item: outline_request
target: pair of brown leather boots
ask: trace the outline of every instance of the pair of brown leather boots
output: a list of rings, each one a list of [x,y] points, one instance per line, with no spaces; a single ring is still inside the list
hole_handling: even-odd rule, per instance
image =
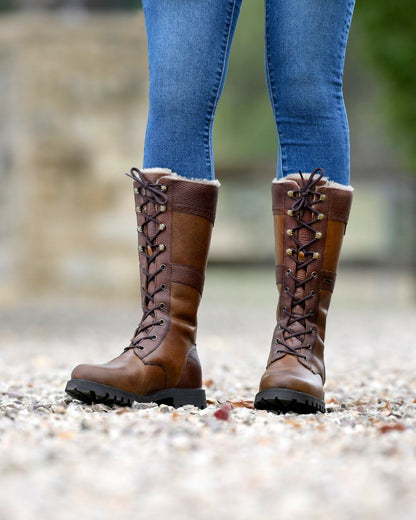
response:
[[[201,368],[196,347],[197,312],[202,294],[212,228],[214,223],[219,184],[215,181],[188,180],[164,169],[140,170],[133,168],[128,175],[133,178],[137,223],[143,316],[124,352],[112,361],[101,365],[79,365],[74,370],[65,390],[72,396],[88,403],[103,402],[108,404],[131,405],[134,401],[163,403],[177,407],[189,404],[202,408],[206,407],[206,396],[202,384]],[[272,191],[276,255],[276,280],[280,295],[277,308],[277,323],[273,336],[269,358],[254,403],[256,408],[280,412],[316,413],[325,411],[323,385],[325,380],[324,351],[325,322],[332,292],[334,288],[337,266],[352,199],[352,189],[327,180],[321,168],[310,174],[293,174],[272,183]]]

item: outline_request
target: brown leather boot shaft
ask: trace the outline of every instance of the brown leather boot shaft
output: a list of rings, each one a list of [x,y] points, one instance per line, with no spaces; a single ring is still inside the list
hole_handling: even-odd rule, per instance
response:
[[[260,384],[260,392],[278,388],[303,393],[323,401],[323,385],[325,381],[324,346],[326,317],[335,283],[337,267],[352,200],[352,189],[327,181],[320,169],[309,175],[291,175],[273,183],[272,192],[276,254],[276,279],[279,295],[277,310],[277,323],[274,333],[266,370]]]
[[[132,347],[138,357],[147,364],[163,366],[165,373],[165,387],[186,387],[199,388],[202,384],[199,362],[195,346],[198,308],[202,294],[212,229],[214,223],[218,192],[218,187],[212,183],[186,180],[170,174],[144,173],[144,177],[156,190],[153,197],[149,196],[148,189],[144,188],[141,181],[134,181],[135,203],[137,216],[140,272],[142,291],[143,318],[132,339]]]
[[[121,355],[104,365],[81,365],[75,368],[72,374],[73,380],[85,380],[115,388],[128,393],[142,396],[168,389],[200,389],[202,385],[201,369],[196,347],[197,312],[202,294],[212,228],[214,224],[218,191],[218,186],[216,182],[187,180],[164,170],[141,171],[133,168],[128,176],[133,177],[135,207],[137,218],[138,246],[143,314],[130,342]]]

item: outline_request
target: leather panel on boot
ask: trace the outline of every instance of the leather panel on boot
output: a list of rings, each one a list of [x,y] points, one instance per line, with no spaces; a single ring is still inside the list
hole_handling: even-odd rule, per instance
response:
[[[335,273],[337,271],[345,229],[345,223],[340,221],[328,221],[326,245],[323,257],[322,269],[325,270],[330,271]]]
[[[214,185],[203,182],[196,182],[183,180],[175,180],[173,194],[172,207],[174,212],[193,214],[205,218],[213,225],[215,220],[218,194],[218,187]]]
[[[330,195],[330,203],[328,213],[328,219],[342,222],[346,225],[348,223],[350,211],[352,203],[352,192],[351,188],[347,187],[343,189],[328,187],[324,186],[321,191],[326,195]],[[344,228],[344,234],[345,232],[345,226]]]
[[[185,363],[190,349],[195,345],[196,337],[196,315],[200,300],[200,294],[195,289],[183,284],[172,283],[171,298],[172,304],[170,327],[169,331],[161,344],[156,348],[145,358],[147,362],[161,365],[165,369],[167,376],[166,384],[168,388],[176,386],[183,373]]]
[[[172,227],[172,262],[176,264],[189,266],[203,273],[205,272],[207,260],[207,251],[209,250],[211,231],[212,226],[209,220],[202,217],[183,213],[174,213],[172,218],[173,222]],[[187,230],[185,234],[183,230]]]
[[[274,215],[274,223],[275,245],[275,250],[276,266],[282,266],[283,262],[283,245],[284,223],[284,215]],[[279,278],[277,278],[277,282],[280,282]]]
[[[193,346],[188,352],[182,374],[180,379],[175,386],[178,388],[198,388],[202,386],[202,372],[199,357],[197,351],[196,346]]]

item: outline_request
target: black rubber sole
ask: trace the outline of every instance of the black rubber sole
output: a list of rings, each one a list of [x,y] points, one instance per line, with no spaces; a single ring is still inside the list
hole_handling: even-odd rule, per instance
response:
[[[145,395],[141,395],[128,392],[106,385],[91,381],[79,379],[71,379],[67,384],[65,390],[70,396],[74,398],[89,404],[96,403],[101,403],[110,405],[132,406],[133,402],[146,403],[154,402],[158,404],[165,404],[177,408],[187,405],[193,405],[202,409],[207,407],[205,390],[201,389],[181,389],[175,388],[162,390]]]
[[[325,405],[324,401],[318,399],[308,394],[301,392],[288,389],[278,388],[271,388],[258,393],[255,398],[254,405],[256,409],[268,410],[279,414],[292,412],[302,414],[311,414],[319,412],[325,413]]]

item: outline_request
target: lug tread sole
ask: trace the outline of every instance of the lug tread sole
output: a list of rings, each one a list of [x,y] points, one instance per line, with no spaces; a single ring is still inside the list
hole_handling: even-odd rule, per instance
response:
[[[288,413],[311,414],[315,414],[319,412],[325,413],[325,402],[305,393],[293,390],[280,388],[271,388],[258,393],[255,398],[254,405],[256,409],[266,410],[281,414]]]
[[[137,394],[129,392],[113,387],[92,381],[77,379],[71,379],[67,384],[65,390],[70,396],[87,404],[100,403],[108,405],[131,406],[134,402],[143,403],[149,403],[154,402],[159,405],[164,404],[177,408],[187,405],[193,405],[202,409],[207,407],[205,390],[201,389],[188,389],[174,388],[161,390],[145,395]]]

